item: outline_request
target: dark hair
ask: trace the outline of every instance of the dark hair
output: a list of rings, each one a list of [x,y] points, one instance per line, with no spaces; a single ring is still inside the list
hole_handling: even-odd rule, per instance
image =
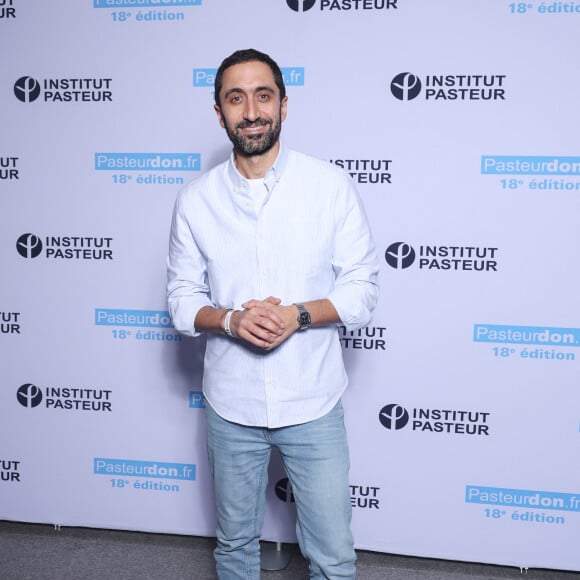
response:
[[[282,73],[280,68],[276,62],[268,55],[257,50],[253,49],[243,49],[235,52],[224,59],[218,69],[214,83],[214,93],[215,103],[220,107],[220,99],[219,95],[223,84],[223,75],[226,69],[234,65],[255,61],[261,62],[268,65],[273,74],[275,83],[279,90],[281,101],[286,95],[286,91]]]

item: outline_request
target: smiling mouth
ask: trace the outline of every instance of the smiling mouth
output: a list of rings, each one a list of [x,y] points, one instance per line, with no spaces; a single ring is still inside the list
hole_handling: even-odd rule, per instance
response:
[[[267,128],[267,127],[266,123],[262,125],[258,125],[246,127],[242,128],[241,130],[247,133],[258,133],[263,132],[263,130]]]
[[[259,140],[264,138],[268,134],[268,130],[269,124],[267,123],[263,123],[265,124],[253,125],[239,128],[239,132],[244,138],[252,140]]]
[[[256,131],[260,131],[269,126],[270,122],[266,120],[258,119],[252,122],[245,121],[239,124],[238,129],[249,132]]]

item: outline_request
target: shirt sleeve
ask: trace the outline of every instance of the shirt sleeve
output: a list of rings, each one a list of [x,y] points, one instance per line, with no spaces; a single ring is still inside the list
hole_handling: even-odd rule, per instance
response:
[[[174,327],[180,332],[190,336],[199,336],[200,332],[195,329],[194,322],[198,311],[204,306],[213,306],[210,296],[210,292],[207,280],[207,268],[205,260],[195,241],[190,225],[188,216],[194,215],[190,206],[192,197],[187,194],[187,190],[183,190],[178,196],[174,208],[170,231],[169,246],[167,261],[167,295],[169,311],[171,315]]]
[[[333,260],[333,266],[336,278],[334,288],[327,298],[333,303],[342,322],[348,331],[357,330],[370,322],[379,294],[378,279],[379,265],[375,245],[365,211],[358,193],[349,177],[345,176],[344,184],[341,188],[337,200],[335,218],[335,242]]]

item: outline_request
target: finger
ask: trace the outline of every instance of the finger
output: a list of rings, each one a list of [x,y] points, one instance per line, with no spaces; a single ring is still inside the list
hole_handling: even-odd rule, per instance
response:
[[[270,296],[263,301],[274,305],[278,305],[281,304],[281,299],[276,297]]]
[[[257,325],[277,334],[282,330],[284,330],[285,326],[284,320],[279,316],[275,310],[267,306],[264,306],[264,303],[257,301],[250,301],[258,303],[254,306],[246,309],[244,313],[248,315],[245,319],[253,322]]]
[[[248,328],[251,333],[265,340],[270,340],[284,332],[284,328],[283,321],[276,316],[272,317],[271,315],[262,316],[260,315],[248,319]]]
[[[275,349],[288,339],[291,334],[291,333],[286,332],[282,334],[277,336],[276,336],[274,340],[265,347],[264,350],[270,351]]]
[[[265,329],[276,335],[280,334],[285,330],[286,326],[284,320],[274,311],[270,309],[265,309],[264,311],[260,310],[260,316],[256,323],[261,326]]]
[[[254,299],[249,300],[242,304],[242,307],[248,309],[256,307],[261,305],[263,306],[272,304],[276,306],[281,304],[281,298],[270,296],[265,299],[261,301]]]
[[[240,337],[251,342],[260,341],[269,344],[283,331],[278,324],[273,321],[268,317],[262,316],[254,310],[246,310],[239,313],[233,320],[235,334]],[[266,308],[264,312],[268,312]]]

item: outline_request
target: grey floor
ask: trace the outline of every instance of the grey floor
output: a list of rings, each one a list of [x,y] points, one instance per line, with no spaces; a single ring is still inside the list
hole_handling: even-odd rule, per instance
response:
[[[0,521],[0,580],[215,580],[212,552],[215,539],[207,538],[81,528],[62,528],[58,532],[51,526]],[[531,569],[527,573],[515,568],[399,556],[372,552],[358,551],[358,580],[491,580],[509,578],[527,580],[547,579],[552,580],[580,580],[580,573]],[[292,557],[283,571],[263,571],[262,580],[304,580],[308,578],[307,565],[295,546],[288,546],[292,551]],[[263,544],[264,551],[269,551],[273,544]]]

